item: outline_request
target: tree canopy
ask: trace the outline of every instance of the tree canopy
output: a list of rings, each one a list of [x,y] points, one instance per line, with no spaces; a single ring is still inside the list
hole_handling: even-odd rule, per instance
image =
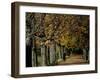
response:
[[[27,12],[26,15],[26,36],[28,33],[32,33],[33,35],[34,37],[34,35],[40,38],[44,39],[45,43],[48,40],[53,40],[61,45],[66,47],[69,48],[85,48],[87,47],[88,49],[89,45],[89,16],[87,15],[81,15],[65,14],[57,14],[41,13],[31,13]]]

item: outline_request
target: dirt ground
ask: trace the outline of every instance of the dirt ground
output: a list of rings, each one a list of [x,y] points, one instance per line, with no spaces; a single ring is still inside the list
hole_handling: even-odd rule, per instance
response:
[[[63,60],[59,61],[58,64],[59,65],[63,65],[74,64],[78,64],[89,63],[87,61],[83,59],[81,54],[72,54],[69,58],[67,55],[65,61]]]

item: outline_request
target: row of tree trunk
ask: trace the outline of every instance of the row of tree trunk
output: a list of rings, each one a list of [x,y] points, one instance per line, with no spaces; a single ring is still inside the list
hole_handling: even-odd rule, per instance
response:
[[[46,46],[45,44],[42,44],[40,48],[40,55],[41,53],[40,57],[37,55],[36,49],[34,46],[32,49],[32,66],[47,66],[56,65],[59,60],[65,60],[66,58],[66,56],[70,56],[73,52],[71,51],[69,52],[66,47],[65,47],[53,42],[52,41],[50,46]],[[83,58],[86,60],[88,59],[88,54],[87,56],[88,52],[85,50],[87,49],[83,49],[83,53],[81,53]],[[39,61],[38,62],[39,59],[37,58],[41,58],[40,59],[40,64],[38,63]]]
[[[30,42],[31,45],[26,45],[26,67],[30,67],[35,66],[33,67],[38,66],[47,66],[56,65],[58,61],[63,60],[67,59],[66,58],[66,56],[70,56],[73,52],[75,52],[75,50],[73,51],[72,49],[68,49],[64,46],[62,46],[54,41],[55,40],[51,41],[50,40],[50,45],[49,46],[44,44],[41,40],[42,43],[40,47],[39,53],[41,54],[39,56],[37,52],[36,40],[34,36],[32,39],[32,42],[30,39],[31,44]],[[88,58],[89,54],[88,56],[88,50],[86,49],[82,49],[82,52],[80,52],[82,55],[83,59],[88,60],[89,56]],[[78,49],[77,51],[79,51]]]

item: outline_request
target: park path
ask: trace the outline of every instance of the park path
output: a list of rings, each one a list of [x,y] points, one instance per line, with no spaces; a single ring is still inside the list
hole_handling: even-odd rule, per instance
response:
[[[81,54],[73,54],[69,57],[66,57],[65,61],[63,60],[59,62],[58,61],[58,65],[62,65],[73,64],[79,64],[88,63],[83,59]]]

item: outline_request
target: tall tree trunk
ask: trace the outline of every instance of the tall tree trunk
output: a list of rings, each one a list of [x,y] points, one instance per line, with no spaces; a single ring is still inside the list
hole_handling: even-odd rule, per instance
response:
[[[56,54],[55,50],[55,46],[53,41],[51,42],[50,51],[50,64],[54,64],[55,62],[55,54]]]
[[[27,36],[26,43],[26,67],[32,67],[32,50],[31,39],[28,37]]]
[[[56,43],[55,52],[56,50],[56,61],[58,62],[62,60],[63,58],[63,52],[64,52],[63,48],[60,44]]]
[[[58,61],[62,59],[61,50],[61,45],[58,44],[58,50],[59,48],[58,53]]]
[[[36,42],[35,37],[33,37],[33,41],[32,46],[33,44],[32,49],[32,66],[38,66],[37,55],[36,46]]]
[[[46,64],[46,51],[45,53],[46,49],[45,51],[45,45],[43,43],[41,46],[41,53],[42,59],[41,63],[42,61],[42,66],[45,66]]]
[[[86,58],[87,52],[85,48],[83,50],[83,59],[86,60]]]
[[[33,47],[32,50],[32,65],[33,67],[36,66],[36,53]]]
[[[49,46],[46,46],[46,61],[47,65],[50,65],[50,53]]]
[[[36,41],[35,37],[33,33],[35,32],[35,29],[34,18],[32,18],[31,23],[31,28],[30,26],[32,40],[32,66],[38,66],[37,58],[36,47]]]

